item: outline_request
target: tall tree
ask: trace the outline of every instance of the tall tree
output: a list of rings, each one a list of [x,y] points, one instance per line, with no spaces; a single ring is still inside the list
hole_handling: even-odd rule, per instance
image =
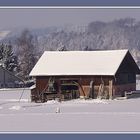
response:
[[[34,66],[37,60],[36,59],[36,54],[35,56],[36,49],[35,40],[34,36],[30,33],[30,31],[26,29],[27,30],[25,30],[22,32],[20,37],[18,38],[17,39],[17,43],[19,50],[19,54],[18,52],[19,58],[19,62],[20,72],[19,76],[20,76],[26,80],[29,78],[29,74],[32,69]]]

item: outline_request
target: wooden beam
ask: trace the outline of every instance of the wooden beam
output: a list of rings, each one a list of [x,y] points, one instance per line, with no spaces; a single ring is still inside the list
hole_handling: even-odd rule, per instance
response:
[[[109,99],[113,99],[113,80],[109,80]]]

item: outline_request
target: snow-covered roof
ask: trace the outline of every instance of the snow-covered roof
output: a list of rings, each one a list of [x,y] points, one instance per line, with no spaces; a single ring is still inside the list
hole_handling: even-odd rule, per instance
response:
[[[107,51],[45,51],[33,69],[30,74],[30,76],[43,76],[70,75],[115,75],[120,65],[128,51],[129,50],[109,50]]]

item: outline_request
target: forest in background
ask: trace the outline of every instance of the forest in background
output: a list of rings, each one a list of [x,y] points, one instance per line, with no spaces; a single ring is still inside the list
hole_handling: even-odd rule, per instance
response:
[[[60,27],[49,27],[41,29],[15,29],[10,31],[5,37],[1,38],[0,43],[0,61],[2,66],[24,79],[27,80],[29,79],[29,74],[31,70],[44,51],[55,51],[59,49],[64,51],[77,50],[89,51],[100,50],[128,49],[129,49],[131,53],[134,57],[138,65],[140,66],[140,22],[133,18],[126,18],[122,19],[114,20],[110,22],[94,21],[85,26],[71,25]]]

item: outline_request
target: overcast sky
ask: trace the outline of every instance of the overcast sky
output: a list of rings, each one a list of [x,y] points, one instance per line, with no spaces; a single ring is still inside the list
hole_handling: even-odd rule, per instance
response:
[[[128,17],[132,17],[138,19],[136,20],[140,20],[140,9],[0,9],[0,29],[6,29],[20,27],[33,28],[37,28],[51,26],[61,26],[69,24],[78,25],[83,25],[87,24],[92,21],[98,21],[96,20],[105,21],[110,21],[116,19]]]

